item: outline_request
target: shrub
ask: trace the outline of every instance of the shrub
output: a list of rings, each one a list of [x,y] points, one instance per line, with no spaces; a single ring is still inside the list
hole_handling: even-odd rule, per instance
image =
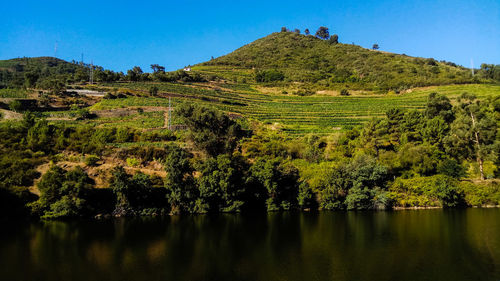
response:
[[[85,172],[81,167],[77,167],[68,172],[57,166],[52,166],[42,177],[40,181],[37,185],[41,193],[40,197],[37,201],[30,204],[34,213],[41,216],[43,218],[50,219],[70,217],[77,217],[86,215],[91,211],[86,202],[86,198],[94,183],[94,182]]]
[[[9,103],[9,109],[13,111],[18,112],[22,111],[23,109],[22,103],[18,100],[14,100]]]
[[[344,89],[341,90],[340,93],[341,96],[349,96],[350,94],[348,90],[344,88]]]
[[[301,89],[303,90],[299,90],[295,92],[296,95],[301,96],[310,96],[315,94],[315,91],[313,91],[309,89]]]
[[[256,83],[257,82],[266,82],[283,81],[285,77],[283,73],[277,70],[263,70],[259,71],[256,71],[255,76]]]
[[[456,160],[452,159],[446,159],[438,164],[437,171],[440,174],[446,175],[454,178],[459,179],[465,176],[466,175],[466,171],[464,167],[457,162]]]
[[[462,181],[459,186],[465,195],[465,200],[467,203],[467,205],[473,206],[496,205],[500,205],[500,182],[493,182],[475,183],[464,181]]]
[[[127,165],[131,167],[136,167],[140,164],[139,160],[134,157],[131,157],[126,159]]]
[[[90,166],[97,166],[97,162],[101,160],[100,159],[97,155],[90,154],[92,155],[87,155],[85,158],[85,165]]]
[[[158,87],[154,86],[153,86],[149,88],[149,91],[150,95],[155,96],[158,94]]]
[[[389,190],[391,199],[394,199],[397,206],[408,207],[418,207],[439,206],[447,208],[448,207],[458,207],[463,206],[466,204],[463,191],[458,187],[459,183],[457,180],[444,175],[434,175],[436,176],[424,177],[416,177],[409,179],[398,178],[391,186]]]

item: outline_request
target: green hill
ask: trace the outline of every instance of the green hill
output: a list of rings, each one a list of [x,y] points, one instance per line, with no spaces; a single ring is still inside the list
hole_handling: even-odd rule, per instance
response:
[[[376,90],[393,90],[398,91],[421,86],[487,82],[479,76],[473,78],[469,70],[450,62],[439,62],[431,58],[422,58],[365,49],[359,46],[347,44],[332,44],[327,40],[322,40],[313,36],[302,35],[290,32],[279,32],[262,38],[240,48],[229,54],[198,65],[195,69],[207,72],[227,78],[248,79],[260,71],[276,70],[284,75],[283,82],[302,82],[320,87],[333,88],[340,88],[347,87],[353,89]],[[282,80],[277,75],[275,80]]]
[[[28,86],[34,85],[38,80],[42,80],[45,78],[56,75],[72,75],[80,72],[81,75],[85,75],[89,70],[83,65],[69,62],[53,57],[37,57],[31,58],[25,57],[23,58],[18,58],[6,60],[0,60],[0,88],[9,87],[16,88],[25,85],[28,80]]]

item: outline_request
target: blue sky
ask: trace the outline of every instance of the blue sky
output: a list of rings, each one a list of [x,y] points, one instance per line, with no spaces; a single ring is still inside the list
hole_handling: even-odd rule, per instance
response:
[[[314,0],[304,1],[200,1],[196,0],[182,1],[104,1],[48,1],[5,1],[1,4],[2,16],[0,20],[0,59],[28,56],[54,56],[54,46],[57,40],[57,57],[67,60],[80,60],[82,52],[87,63],[92,59],[94,63],[113,70],[124,71],[138,65],[148,72],[150,64],[156,63],[165,66],[167,70],[174,70],[189,64],[195,64],[228,53],[241,46],[276,31],[285,26],[291,29],[298,28],[302,31],[307,27],[313,32],[321,25],[329,27],[332,34],[337,33],[341,43],[353,43],[367,48],[377,42],[382,50],[392,52],[451,61],[470,67],[472,58],[476,67],[483,62],[500,64],[500,0],[458,1],[433,0],[429,1],[319,1]]]

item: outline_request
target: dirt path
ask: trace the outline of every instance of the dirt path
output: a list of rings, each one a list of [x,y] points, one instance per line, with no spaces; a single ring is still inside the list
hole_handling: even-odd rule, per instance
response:
[[[22,119],[22,115],[23,114],[12,111],[3,109],[0,109],[0,111],[2,115],[2,119],[15,120],[20,120]]]

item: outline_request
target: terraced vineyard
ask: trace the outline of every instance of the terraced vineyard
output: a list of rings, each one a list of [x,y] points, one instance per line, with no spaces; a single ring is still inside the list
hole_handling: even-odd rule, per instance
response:
[[[453,85],[418,88],[406,93],[398,95],[369,95],[347,96],[299,96],[280,94],[268,94],[257,91],[252,85],[242,84],[218,84],[214,85],[200,84],[144,83],[129,83],[127,84],[106,84],[105,86],[110,88],[117,87],[146,92],[153,85],[159,88],[160,97],[130,97],[122,99],[105,99],[93,106],[91,110],[113,109],[127,107],[168,107],[167,95],[172,97],[173,106],[186,102],[195,102],[215,107],[222,110],[281,128],[291,135],[303,135],[309,133],[328,134],[336,130],[345,129],[361,124],[375,117],[383,116],[386,110],[390,108],[421,109],[425,104],[428,94],[432,92],[437,92],[448,95],[452,100],[457,98],[463,92],[475,93],[478,97],[483,98],[490,96],[500,95],[500,85]]]

